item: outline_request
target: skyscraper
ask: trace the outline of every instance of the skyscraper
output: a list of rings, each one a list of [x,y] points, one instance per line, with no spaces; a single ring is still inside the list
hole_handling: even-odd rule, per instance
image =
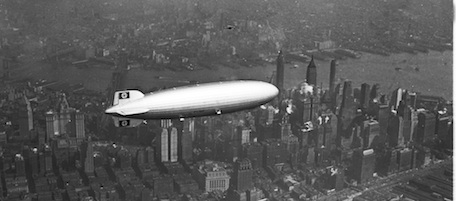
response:
[[[172,120],[170,119],[162,119],[161,121],[160,119],[161,127],[164,128],[168,128],[172,126]]]
[[[316,66],[314,62],[313,55],[311,59],[311,60],[307,68],[306,78],[306,82],[310,85],[316,86],[317,84],[317,73]]]
[[[332,60],[330,66],[330,70],[329,85],[329,89],[331,97],[333,96],[334,92],[335,82],[336,66],[336,60]]]
[[[285,122],[281,124],[281,137],[282,141],[287,142],[285,141],[289,141],[288,140],[289,135],[291,135],[291,127],[290,123],[285,123]]]
[[[169,148],[169,153],[170,159],[169,157],[170,162],[177,162],[178,158],[178,132],[175,126],[171,128],[169,143],[170,141]]]
[[[161,162],[176,162],[178,159],[178,133],[176,128],[174,127],[170,127],[169,129],[163,128],[158,141],[159,153],[160,158]]]
[[[398,116],[396,115],[391,115],[388,122],[388,126],[387,130],[389,146],[391,147],[395,147],[399,145],[399,132],[400,120]]]
[[[80,140],[85,139],[85,129],[84,118],[84,114],[78,111],[75,111],[74,116],[74,120],[76,131],[75,129],[76,134],[76,138]]]
[[[375,143],[374,140],[375,138],[379,139],[380,131],[380,129],[378,121],[374,120],[367,120],[364,122],[365,130],[364,128],[365,133],[364,144],[364,148],[372,148],[373,143]]]
[[[312,106],[313,106],[312,101],[312,97],[311,97],[304,99],[303,106],[303,112],[302,123],[308,122],[312,120],[313,109]]]
[[[159,140],[157,141],[159,145],[160,157],[161,162],[165,162],[169,161],[169,143],[168,130],[165,128],[163,128],[161,133],[160,136]]]
[[[375,168],[375,162],[376,158],[375,157],[374,151],[375,150],[371,149],[366,150],[358,149],[353,154],[353,178],[357,180],[358,182],[362,184],[372,179]]]
[[[61,94],[59,101],[55,110],[52,110],[46,113],[46,142],[49,143],[50,139],[56,136],[60,136],[65,135],[71,138],[76,138],[80,143],[85,136],[84,114],[77,110],[73,108],[69,107],[65,94]]]
[[[39,166],[38,149],[36,148],[31,148],[29,151],[29,163],[32,175],[33,176],[37,176],[39,173]]]
[[[189,120],[185,119],[184,122],[183,129],[181,137],[181,159],[187,162],[193,161],[192,160],[193,155],[192,136],[191,123],[190,124]]]
[[[278,96],[280,101],[281,99],[284,87],[283,85],[284,81],[284,56],[282,51],[279,51],[279,53],[276,61],[277,63],[277,67],[276,72],[277,70],[276,77],[276,85],[279,90],[279,94]]]
[[[232,184],[233,190],[244,191],[248,190],[253,188],[253,180],[252,182],[253,170],[252,165],[249,159],[245,158],[243,159],[237,160],[234,167],[234,172],[231,184]]]
[[[44,153],[44,158],[43,156],[44,161],[44,165],[42,167],[40,163],[40,169],[43,168],[45,174],[53,172],[52,171],[52,163],[53,165],[52,158],[52,151],[50,146],[46,145],[45,144]],[[41,161],[41,158],[40,159]]]
[[[56,120],[56,116],[54,112],[50,111],[48,112],[47,112],[45,116],[46,116],[46,135],[45,142],[48,143],[49,143],[51,138],[52,138],[59,133],[58,124],[58,123]]]
[[[262,145],[256,142],[254,142],[252,143],[244,144],[243,147],[243,152],[242,156],[246,158],[248,158],[252,165],[252,168],[257,169],[263,166],[263,149]]]
[[[379,105],[378,115],[378,119],[380,130],[380,134],[381,136],[385,136],[387,134],[388,122],[390,113],[390,109],[389,109],[388,105],[384,104],[380,104],[382,105]]]
[[[352,88],[351,81],[345,81],[344,84],[342,96],[342,100],[339,112],[340,122],[342,129],[343,132],[347,129],[348,129],[350,122],[354,119],[355,115],[355,111],[356,109],[354,103],[354,98],[352,92]],[[344,133],[342,134],[347,137],[348,133]]]
[[[288,159],[288,151],[286,145],[279,140],[271,139],[269,139],[263,142],[262,141],[264,149],[264,153],[263,157],[264,167],[271,166],[276,165],[274,164],[282,163],[286,162]]]
[[[433,138],[435,134],[436,119],[435,116],[437,116],[433,113],[428,111],[423,111],[425,112],[420,112],[418,115],[418,124],[417,129],[416,142],[421,143],[422,143],[429,140]]]
[[[25,176],[25,162],[24,157],[20,154],[16,154],[15,157],[15,163],[16,177],[21,177]]]
[[[93,175],[94,173],[94,160],[93,147],[93,143],[90,136],[88,139],[85,143],[85,152],[84,169],[85,173],[89,175]]]
[[[360,103],[362,107],[362,108],[367,109],[369,107],[370,97],[370,87],[367,83],[363,83],[361,86]]]

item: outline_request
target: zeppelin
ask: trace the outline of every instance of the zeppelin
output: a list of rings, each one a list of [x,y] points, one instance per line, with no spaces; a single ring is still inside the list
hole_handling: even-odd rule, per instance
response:
[[[244,80],[240,81],[232,81],[208,83],[172,88],[151,93],[145,94],[137,90],[128,90],[115,92],[114,97],[113,106],[107,109],[104,113],[114,116],[114,122],[117,127],[133,127],[139,125],[143,120],[150,119],[169,119],[216,115],[244,110],[253,108],[269,102],[277,96],[279,91],[275,85],[260,81],[251,81]]]

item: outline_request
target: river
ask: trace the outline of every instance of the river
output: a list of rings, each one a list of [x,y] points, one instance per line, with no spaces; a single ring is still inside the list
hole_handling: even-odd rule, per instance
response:
[[[391,55],[387,57],[364,53],[360,59],[350,59],[338,61],[336,79],[343,80],[352,80],[352,87],[359,87],[363,83],[373,84],[379,83],[381,92],[388,93],[399,87],[429,95],[441,96],[448,100],[452,100],[453,88],[452,51],[440,52],[431,51],[427,53],[422,53],[414,55],[405,53]],[[201,82],[219,81],[225,79],[229,80],[240,79],[252,79],[268,81],[275,68],[274,63],[270,65],[236,69],[221,67],[215,70],[201,69],[203,70],[175,72],[166,70],[162,71],[149,71],[138,69],[131,69],[128,73],[125,88],[139,88],[145,91],[155,88],[185,85],[185,81],[193,80]],[[93,68],[89,69],[79,69],[73,66],[52,67],[42,63],[30,63],[17,68],[13,72],[13,77],[31,77],[38,79],[58,80],[70,83],[83,83],[86,88],[104,92],[110,82],[112,69]],[[285,87],[290,88],[304,81],[307,63],[296,63],[299,67],[295,68],[290,64],[285,65]],[[329,61],[315,61],[317,68],[317,82],[322,84],[324,88],[328,88],[329,70],[330,66]]]

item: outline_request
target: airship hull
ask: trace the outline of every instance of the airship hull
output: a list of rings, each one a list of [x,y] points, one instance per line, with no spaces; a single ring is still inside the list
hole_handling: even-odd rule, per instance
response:
[[[229,113],[257,107],[270,101],[278,95],[278,89],[273,85],[259,81],[231,81],[227,82],[221,82],[201,84],[163,90],[155,93],[148,94],[136,100],[130,101],[124,104],[120,104],[107,110],[106,113],[116,116],[137,119],[167,119],[193,117],[213,115]]]
[[[124,117],[136,119],[171,119],[191,117],[209,116],[216,115],[231,113],[243,110],[252,109],[268,102],[269,100],[267,101],[248,103],[244,103],[240,104],[238,103],[224,104],[217,107],[201,107],[195,108],[191,110],[186,110],[172,111],[172,110],[160,112],[156,112],[152,111],[141,114],[129,115],[122,116]]]

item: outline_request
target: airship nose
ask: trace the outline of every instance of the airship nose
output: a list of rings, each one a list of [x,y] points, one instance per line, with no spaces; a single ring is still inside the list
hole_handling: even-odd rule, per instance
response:
[[[279,94],[279,90],[275,85],[269,84],[267,86],[266,84],[266,88],[265,86],[267,92],[268,92],[270,96],[274,97],[278,95]]]

